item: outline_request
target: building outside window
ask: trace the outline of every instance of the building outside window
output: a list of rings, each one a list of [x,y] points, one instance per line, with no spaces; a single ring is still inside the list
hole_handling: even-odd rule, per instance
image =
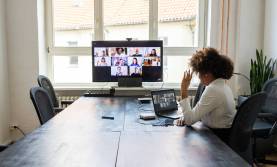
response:
[[[51,76],[55,83],[74,83],[79,84],[92,82],[92,73],[91,40],[126,40],[126,38],[131,38],[139,40],[159,39],[164,41],[164,82],[169,83],[180,83],[181,78],[191,55],[198,47],[203,47],[204,35],[204,26],[203,22],[204,18],[204,0],[102,0],[54,0],[47,1],[48,21],[48,36],[50,37],[48,42],[50,50],[49,56],[51,57],[50,67],[52,67]],[[73,67],[63,64],[72,62],[72,57],[77,57],[77,62],[78,66]],[[66,76],[64,72],[68,73]]]

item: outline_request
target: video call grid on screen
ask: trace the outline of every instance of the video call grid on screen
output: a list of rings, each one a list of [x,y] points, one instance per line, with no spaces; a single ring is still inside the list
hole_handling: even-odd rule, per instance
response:
[[[154,94],[153,97],[153,102],[156,107],[160,109],[158,110],[168,110],[176,108],[176,103],[177,105],[174,92],[166,91],[164,92],[162,92],[158,94]]]
[[[142,74],[142,67],[145,66],[161,66],[161,52],[160,47],[95,47],[94,50],[94,66],[97,67],[110,67],[111,69],[111,76],[141,76]]]
[[[93,82],[117,82],[119,78],[124,77],[129,78],[138,77],[142,78],[142,82],[163,82],[163,44],[162,40],[137,40],[135,41],[92,41],[92,66]]]

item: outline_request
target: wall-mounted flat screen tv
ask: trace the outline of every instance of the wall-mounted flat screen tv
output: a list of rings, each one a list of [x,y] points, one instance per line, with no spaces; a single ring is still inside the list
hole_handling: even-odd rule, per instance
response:
[[[141,77],[142,82],[163,82],[163,42],[160,40],[146,40],[144,41],[92,41],[92,58],[93,82],[117,82],[119,77]]]

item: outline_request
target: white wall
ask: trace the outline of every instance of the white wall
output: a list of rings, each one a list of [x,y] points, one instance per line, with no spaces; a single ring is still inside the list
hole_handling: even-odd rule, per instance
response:
[[[265,13],[265,20],[264,39],[264,46],[265,54],[276,59],[277,59],[277,46],[276,48],[277,40],[277,1],[275,0],[266,0]]]
[[[264,36],[264,19],[265,5],[265,1],[261,0],[240,0],[238,6],[238,21],[236,47],[236,68],[235,66],[236,71],[244,74],[249,76],[250,66],[250,59],[255,57],[255,52],[256,48],[261,49],[263,48]],[[237,84],[237,94],[250,94],[250,88],[249,83],[246,79],[242,77],[238,77]]]
[[[39,74],[48,76],[47,75],[48,73],[48,55],[46,45],[46,38],[45,33],[46,35],[46,31],[45,26],[46,28],[45,21],[45,11],[44,0],[37,0],[37,23],[39,47],[38,49],[39,53]]]
[[[20,127],[26,132],[30,132],[34,129],[39,126],[38,119],[34,108],[30,99],[29,93],[30,87],[37,85],[36,79],[39,73],[39,53],[38,48],[39,46],[38,37],[37,4],[37,0],[6,0],[7,35],[8,60],[9,80],[10,89],[11,109],[12,119],[11,123],[16,124]],[[18,137],[18,132],[17,135],[13,132],[13,137],[14,139]]]
[[[9,127],[10,118],[9,105],[9,94],[8,89],[9,91],[8,78],[7,56],[6,45],[6,37],[5,32],[6,34],[5,21],[5,0],[0,0],[0,145],[4,145],[8,144],[10,140]]]

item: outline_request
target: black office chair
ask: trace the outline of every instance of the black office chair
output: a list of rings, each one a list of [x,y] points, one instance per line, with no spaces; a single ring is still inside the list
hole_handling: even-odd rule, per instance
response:
[[[205,87],[203,84],[199,83],[196,93],[196,95],[195,95],[192,107],[194,107],[200,99],[202,95],[203,91],[204,93]]]
[[[264,85],[262,89],[262,90],[267,93],[267,98],[264,105],[261,110],[261,113],[259,113],[253,128],[253,132],[254,146],[253,144],[254,150],[253,155],[256,161],[258,162],[277,165],[277,161],[265,160],[265,158],[261,158],[261,159],[257,158],[255,153],[256,151],[256,142],[257,138],[260,138],[267,139],[276,134],[277,134],[277,78],[275,78],[268,80]]]
[[[253,126],[257,117],[257,116],[265,102],[267,96],[265,92],[261,92],[251,96],[243,102],[242,103],[239,107],[237,113],[235,117],[232,125],[228,144],[231,148],[247,161],[249,164],[253,164],[252,149],[252,145],[251,138]]]
[[[42,124],[43,124],[49,120],[53,117],[54,117],[55,113],[53,104],[47,91],[44,89],[40,87],[32,87],[30,91],[30,97],[36,110],[39,120],[42,126]]]
[[[37,80],[40,87],[44,88],[48,93],[51,99],[55,109],[55,112],[59,112],[63,110],[65,108],[63,108],[59,106],[59,102],[57,98],[53,87],[51,82],[46,76],[40,75],[39,75]],[[75,101],[71,100],[67,100],[65,101],[61,101],[61,106],[67,106],[73,103]]]

